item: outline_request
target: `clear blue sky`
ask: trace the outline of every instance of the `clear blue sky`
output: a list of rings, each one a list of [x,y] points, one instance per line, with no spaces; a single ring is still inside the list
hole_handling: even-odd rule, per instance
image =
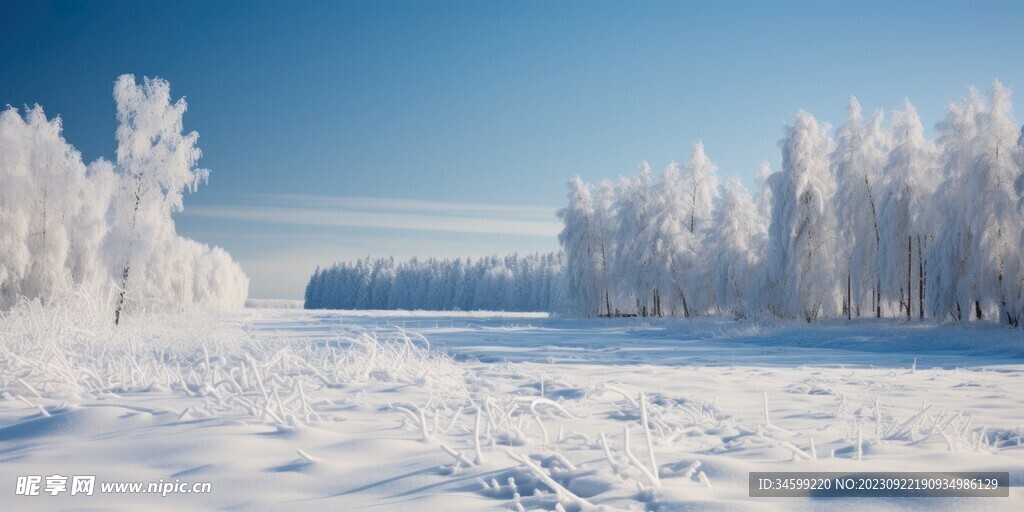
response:
[[[74,2],[7,4],[0,19],[0,102],[18,106],[37,103],[64,120],[65,136],[88,160],[113,155],[115,120],[111,85],[121,72],[168,78],[175,96],[187,96],[186,129],[199,131],[203,166],[212,170],[210,184],[186,199],[186,213],[176,216],[181,234],[228,249],[251,275],[253,297],[298,297],[315,264],[365,255],[475,255],[556,249],[553,211],[563,203],[566,180],[575,172],[592,181],[631,173],[644,158],[656,169],[687,156],[691,143],[700,137],[723,175],[742,175],[747,183],[762,158],[778,165],[777,139],[788,116],[801,107],[836,125],[842,121],[848,95],[857,95],[866,110],[898,108],[908,96],[929,126],[940,119],[947,103],[964,95],[969,84],[985,89],[995,77],[1012,86],[1024,87],[1024,2],[700,2],[427,2]]]

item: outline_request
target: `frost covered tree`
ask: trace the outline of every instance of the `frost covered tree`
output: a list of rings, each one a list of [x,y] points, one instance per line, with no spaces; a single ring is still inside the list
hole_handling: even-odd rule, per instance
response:
[[[113,231],[124,247],[123,261],[120,265],[120,290],[115,310],[115,325],[119,320],[126,296],[132,266],[136,259],[144,259],[151,250],[139,233],[157,232],[157,239],[166,240],[174,236],[166,230],[174,226],[165,221],[168,214],[182,210],[184,189],[194,191],[209,175],[207,170],[194,167],[202,152],[195,146],[199,136],[196,132],[182,133],[182,118],[187,107],[184,98],[172,103],[170,97],[170,86],[166,80],[145,78],[142,84],[137,84],[134,75],[122,75],[116,82],[114,91],[119,125],[117,131],[117,166],[126,177],[115,201],[115,222]]]
[[[646,316],[652,313],[659,280],[651,222],[652,204],[652,179],[648,162],[642,162],[636,174],[629,178],[623,178],[619,181],[614,209],[616,213],[616,237],[619,241],[614,259],[613,273],[620,292],[628,303],[632,303],[636,314]]]
[[[932,225],[928,220],[926,208],[937,184],[937,148],[925,137],[923,126],[913,105],[906,101],[903,109],[893,112],[890,141],[891,145],[884,173],[885,189],[879,215],[881,230],[879,273],[883,296],[896,301],[897,307],[894,312],[910,318],[913,314],[923,318],[925,286],[923,247],[928,244],[932,234]],[[918,296],[916,306],[913,297],[916,291]]]
[[[645,229],[651,241],[649,247],[654,265],[655,282],[653,300],[653,315],[673,314],[677,309],[683,316],[691,316],[692,296],[688,298],[687,290],[690,286],[690,280],[696,273],[693,268],[699,264],[696,237],[690,230],[693,220],[687,205],[688,193],[676,162],[672,163],[665,168],[652,196],[652,211],[648,218],[650,223]]]
[[[690,298],[693,309],[700,313],[710,312],[715,303],[714,291],[707,266],[706,241],[713,217],[714,204],[719,194],[719,183],[717,173],[717,165],[712,162],[706,153],[703,143],[698,140],[693,145],[691,155],[685,166],[684,187],[684,206],[687,217],[685,224],[690,236],[685,239],[686,252],[683,256],[682,265],[685,269],[681,286],[686,296]]]
[[[943,178],[939,191],[932,199],[936,223],[941,227],[926,257],[929,293],[927,300],[933,315],[943,317],[948,315],[956,320],[969,319],[974,305],[968,274],[971,232],[964,216],[968,204],[964,190],[969,177],[969,170],[973,163],[972,144],[977,132],[976,120],[983,108],[983,101],[976,89],[972,87],[967,98],[950,105],[945,119],[937,125],[938,137],[937,141],[941,148],[940,161]]]
[[[614,283],[612,273],[615,268],[613,257],[617,253],[619,244],[615,237],[619,230],[616,224],[615,199],[615,186],[610,180],[604,180],[598,184],[594,198],[594,221],[601,244],[600,249],[601,259],[603,266],[605,312],[610,316],[614,315],[617,308],[612,287]]]
[[[836,219],[831,205],[835,192],[835,181],[830,171],[828,156],[832,149],[832,142],[828,135],[828,125],[820,123],[810,114],[801,110],[796,113],[793,124],[786,127],[786,137],[779,142],[782,150],[782,171],[770,179],[773,203],[769,234],[771,238],[768,266],[771,277],[767,284],[771,309],[781,316],[801,316],[810,323],[821,314],[833,314],[837,309]]]
[[[595,211],[589,188],[578,175],[569,181],[568,206],[558,211],[557,215],[562,220],[564,227],[558,237],[566,257],[566,285],[574,290],[573,299],[573,309],[575,313],[591,316],[608,314],[605,298],[607,294],[605,264],[600,230],[595,218]]]
[[[754,202],[738,178],[731,178],[724,184],[720,207],[716,210],[706,265],[710,272],[717,303],[722,310],[742,318],[751,312],[750,297],[759,293],[759,289],[752,287],[767,237],[767,227]]]
[[[878,263],[880,240],[878,181],[881,177],[888,149],[887,135],[882,126],[882,114],[877,110],[866,123],[861,116],[862,109],[855,97],[851,97],[847,110],[848,120],[837,130],[835,148],[831,156],[832,171],[836,178],[836,195],[834,203],[838,230],[836,244],[841,260],[843,274],[840,278],[843,290],[842,309],[847,318],[862,315],[861,304],[870,304],[871,314],[880,315],[880,280]]]

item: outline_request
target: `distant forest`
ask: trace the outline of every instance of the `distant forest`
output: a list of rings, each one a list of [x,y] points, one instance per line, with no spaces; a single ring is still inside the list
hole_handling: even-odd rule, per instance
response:
[[[559,307],[555,302],[561,293],[564,259],[560,252],[522,256],[514,255],[502,257],[494,256],[476,259],[414,259],[397,263],[394,258],[362,259],[353,262],[337,263],[329,267],[316,270],[308,283],[305,294],[305,308],[311,309],[499,310],[506,311],[550,311]]]

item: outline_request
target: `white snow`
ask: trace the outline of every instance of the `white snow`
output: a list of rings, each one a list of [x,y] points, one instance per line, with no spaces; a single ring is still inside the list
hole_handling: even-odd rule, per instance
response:
[[[107,306],[71,300],[45,307],[25,303],[0,317],[0,482],[11,490],[18,475],[97,475],[97,481],[163,481],[212,482],[211,494],[55,496],[5,496],[18,509],[93,508],[128,510],[180,510],[186,507],[259,510],[488,510],[601,508],[646,510],[713,509],[806,510],[819,508],[1019,510],[1022,506],[1024,396],[1015,392],[1024,372],[1024,348],[1019,331],[980,323],[954,327],[902,322],[765,323],[712,320],[593,319],[575,320],[495,313],[358,312],[253,309],[217,315],[192,311],[184,316],[131,316],[115,331],[104,314],[93,319],[89,313]],[[1009,498],[819,500],[747,497],[748,471],[1010,470],[1013,488]]]
[[[278,299],[254,299],[250,298],[245,301],[245,308],[266,309],[303,309],[304,305],[304,301],[300,300]]]

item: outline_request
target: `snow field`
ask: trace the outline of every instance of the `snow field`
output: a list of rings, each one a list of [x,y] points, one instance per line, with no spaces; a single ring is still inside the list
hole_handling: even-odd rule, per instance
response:
[[[88,505],[116,509],[200,507],[262,510],[396,508],[443,510],[732,509],[787,510],[835,507],[1011,510],[1022,505],[1015,488],[1005,499],[855,500],[749,499],[746,488],[748,471],[1009,470],[1013,485],[1021,486],[1024,452],[1019,445],[1024,406],[1012,389],[1023,369],[1010,353],[970,355],[950,342],[939,343],[948,353],[911,356],[898,350],[926,339],[936,330],[861,326],[811,331],[780,325],[575,321],[518,316],[351,316],[336,312],[258,310],[218,317],[196,312],[182,317],[131,317],[117,330],[110,329],[103,301],[76,299],[47,306],[25,303],[0,319],[4,340],[0,361],[0,479],[10,482],[20,474],[97,474],[99,480],[181,480],[213,482],[212,495],[104,495]],[[16,497],[41,509],[83,506],[76,497]],[[947,338],[964,337],[970,330],[943,330]],[[1004,329],[974,332],[998,339]]]

